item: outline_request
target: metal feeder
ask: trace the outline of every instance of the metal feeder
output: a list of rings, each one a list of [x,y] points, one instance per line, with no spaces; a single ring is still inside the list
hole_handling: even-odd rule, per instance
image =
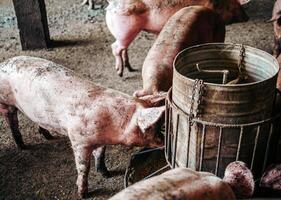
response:
[[[281,108],[277,106],[281,104],[280,95],[276,95],[277,90],[275,88],[279,66],[277,60],[270,55],[260,50],[246,46],[231,44],[206,44],[192,47],[181,52],[176,58],[174,64],[174,71],[173,86],[168,93],[166,101],[165,130],[165,148],[138,152],[132,156],[131,161],[126,171],[124,182],[125,187],[139,181],[159,174],[171,168],[180,167],[188,167],[198,171],[208,171],[222,177],[226,166],[232,161],[239,160],[246,162],[253,172],[257,181],[266,167],[276,156],[276,148],[281,130]],[[167,162],[163,162],[163,155]]]
[[[275,88],[279,66],[277,60],[269,54],[260,50],[247,46],[232,44],[205,44],[189,48],[179,53],[174,62],[174,71],[173,86],[168,95],[166,103],[166,117],[165,152],[167,161],[172,168],[179,167],[187,167],[199,171],[208,171],[222,177],[226,166],[231,162],[237,160],[244,161],[251,169],[255,177],[260,177],[265,168],[271,160],[279,138],[280,124],[280,113],[274,113],[275,109],[276,90]]]

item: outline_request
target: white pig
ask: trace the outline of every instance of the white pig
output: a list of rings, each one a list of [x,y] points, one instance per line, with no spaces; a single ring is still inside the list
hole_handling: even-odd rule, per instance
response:
[[[213,174],[206,172],[199,172],[186,168],[179,168],[173,169],[162,174],[139,182],[129,187],[110,198],[109,200],[233,200],[237,198],[250,198],[249,194],[252,194],[254,189],[254,181],[251,171],[241,162],[232,162],[227,169],[223,180]],[[248,187],[249,183],[252,187]]]
[[[112,51],[116,61],[116,69],[118,74],[122,77],[124,68],[127,67],[129,71],[133,71],[129,63],[128,52],[128,47],[141,30],[157,34],[159,33],[169,18],[179,10],[187,6],[198,5],[204,6],[214,10],[223,18],[226,24],[230,24],[230,23],[247,21],[248,17],[241,5],[249,2],[249,0],[108,0],[109,4],[106,10],[106,22],[110,31],[116,40],[112,45]]]
[[[0,112],[10,124],[13,134],[21,135],[18,127],[17,110],[19,110],[23,113],[30,119],[41,127],[50,131],[60,133],[69,137],[74,153],[78,175],[77,182],[79,196],[84,197],[87,192],[88,187],[88,183],[87,179],[90,167],[91,154],[94,150],[98,166],[104,168],[100,170],[106,171],[104,163],[104,145],[113,145],[118,144],[144,146],[157,147],[163,145],[163,140],[158,130],[163,118],[164,106],[160,107],[152,107],[165,98],[162,96],[147,96],[142,100],[138,100],[114,90],[101,87],[81,78],[72,71],[52,62],[43,59],[25,56],[18,56],[10,59],[0,64]]]

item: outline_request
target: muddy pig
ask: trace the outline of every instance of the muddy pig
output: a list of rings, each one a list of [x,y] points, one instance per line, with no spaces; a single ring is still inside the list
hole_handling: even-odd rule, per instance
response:
[[[63,134],[69,137],[74,153],[78,175],[77,182],[79,196],[84,197],[87,192],[88,184],[87,179],[90,167],[91,154],[94,154],[97,168],[106,175],[107,171],[104,162],[104,155],[105,145],[113,145],[118,144],[157,147],[163,145],[163,139],[161,133],[158,131],[163,120],[164,106],[158,107],[158,103],[164,100],[166,96],[147,96],[142,99],[135,99],[129,96],[114,90],[103,88],[81,78],[73,72],[57,64],[43,59],[25,56],[18,56],[10,59],[0,64],[0,111],[10,123],[12,131],[20,134],[18,127],[17,110],[21,111],[31,120],[36,123],[41,127],[47,130]]]
[[[142,69],[143,89],[135,92],[133,96],[139,97],[151,94],[155,94],[161,91],[167,91],[172,86],[173,68],[173,63],[174,59],[179,52],[185,48],[198,44],[214,42],[224,42],[225,34],[225,26],[223,21],[219,15],[210,9],[202,6],[190,6],[180,10],[171,17],[167,22],[160,33],[145,59]]]
[[[110,200],[154,200],[165,200],[169,199],[178,200],[232,200],[236,199],[236,195],[242,195],[234,193],[232,189],[229,184],[230,182],[224,181],[213,174],[206,172],[197,172],[187,168],[177,168],[166,172],[158,176],[136,183],[115,195]],[[232,171],[232,174],[229,173],[224,176],[232,176],[233,173],[237,176],[236,171]],[[243,183],[238,183],[241,189],[244,186]],[[250,182],[254,182],[253,178],[252,176]],[[231,181],[235,181],[235,179],[226,179]],[[239,176],[238,178],[240,181],[241,179]],[[241,197],[244,198],[245,196]]]
[[[127,67],[129,71],[134,71],[129,63],[128,52],[128,48],[130,44],[138,34],[142,30],[153,33],[158,34],[171,16],[179,10],[187,6],[198,5],[204,6],[214,10],[221,15],[227,25],[228,24],[236,22],[248,21],[248,17],[240,4],[245,4],[249,2],[249,0],[108,0],[109,4],[106,10],[106,22],[110,31],[116,40],[112,45],[112,51],[116,61],[116,69],[118,74],[122,77],[124,68]]]
[[[281,0],[277,0],[274,5],[272,13],[272,17],[269,21],[269,22],[273,22],[274,32],[274,38],[273,55],[276,57],[278,57],[280,53],[281,45]]]

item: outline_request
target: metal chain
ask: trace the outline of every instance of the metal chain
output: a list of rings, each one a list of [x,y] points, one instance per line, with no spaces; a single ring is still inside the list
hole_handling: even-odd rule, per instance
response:
[[[192,89],[191,98],[190,106],[189,115],[190,122],[191,122],[194,116],[193,113],[193,108],[195,97],[195,93],[197,85],[199,80],[197,79],[195,79],[194,84]]]
[[[239,55],[238,66],[239,71],[239,75],[242,76],[243,74],[242,69],[243,71],[244,66],[243,62],[244,64],[245,52],[245,48],[243,44],[242,44]]]
[[[198,82],[197,89],[196,94],[197,92],[197,98],[196,107],[194,115],[195,118],[196,116],[197,118],[198,114],[200,114],[200,108],[199,108],[201,103],[204,92],[205,86],[203,80],[199,80]]]
[[[194,82],[193,89],[192,87],[191,99],[189,113],[189,122],[192,126],[193,122],[193,118],[196,117],[197,117],[199,110],[199,105],[200,105],[204,87],[203,80],[198,80],[197,78]],[[196,105],[195,103],[196,100]]]

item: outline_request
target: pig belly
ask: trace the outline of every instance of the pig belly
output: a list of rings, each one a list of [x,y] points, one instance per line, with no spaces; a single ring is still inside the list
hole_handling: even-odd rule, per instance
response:
[[[129,44],[142,29],[147,19],[147,13],[144,13],[140,15],[134,15],[124,16],[110,10],[109,9],[106,13],[106,23],[109,30],[114,37],[117,38],[122,41],[128,41],[127,43]]]
[[[149,12],[148,17],[144,26],[142,29],[143,30],[150,33],[159,34],[165,24],[171,16],[179,10],[182,8],[178,6],[176,7],[161,9],[154,9]]]

